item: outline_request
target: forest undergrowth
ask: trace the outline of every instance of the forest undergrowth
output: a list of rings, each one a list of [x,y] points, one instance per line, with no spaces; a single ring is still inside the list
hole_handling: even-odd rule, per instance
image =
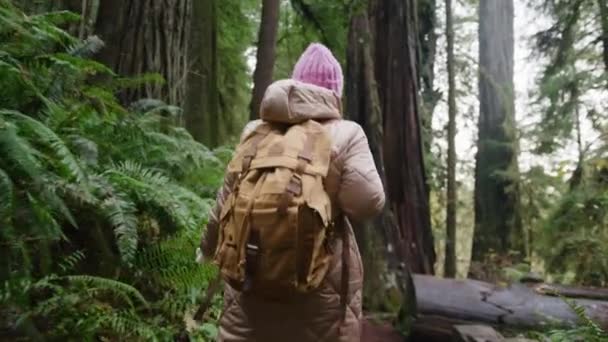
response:
[[[197,307],[215,270],[194,263],[194,254],[217,188],[221,182],[225,163],[231,152],[225,148],[211,150],[193,140],[184,128],[174,125],[182,110],[155,99],[144,99],[123,106],[116,97],[122,90],[164,80],[156,75],[144,75],[135,79],[121,77],[90,57],[104,45],[96,36],[81,42],[61,28],[80,19],[67,11],[28,16],[6,1],[0,1],[0,259],[0,340],[124,340],[167,341],[184,332],[186,316]],[[216,322],[221,302],[218,296],[200,326],[189,334],[196,340],[212,340],[217,333]]]

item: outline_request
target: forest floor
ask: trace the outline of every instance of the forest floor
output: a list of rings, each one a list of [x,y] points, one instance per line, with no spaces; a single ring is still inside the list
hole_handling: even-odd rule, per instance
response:
[[[362,333],[361,342],[402,342],[405,340],[394,327],[387,323],[385,324],[381,324],[375,323],[367,319],[364,319],[362,325]]]

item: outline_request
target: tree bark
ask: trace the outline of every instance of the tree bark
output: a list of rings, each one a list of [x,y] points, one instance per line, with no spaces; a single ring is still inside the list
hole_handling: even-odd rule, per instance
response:
[[[608,74],[608,3],[604,0],[598,0],[599,11],[600,13],[602,41],[603,45],[603,59],[605,66],[605,70]]]
[[[423,137],[423,150],[425,156],[430,155],[433,140],[432,127],[433,113],[436,106],[441,97],[440,92],[434,87],[434,70],[437,40],[437,34],[435,33],[436,23],[436,0],[419,0],[417,4],[418,12],[418,41],[419,43],[417,63],[420,77],[420,88],[422,101],[421,110],[421,118]],[[432,165],[427,164],[427,175],[432,173]]]
[[[258,119],[260,104],[266,89],[271,84],[273,77],[273,73],[275,61],[275,55],[278,25],[279,20],[280,0],[263,0],[261,21],[258,38],[256,67],[253,77],[254,83],[250,108],[250,120]]]
[[[366,133],[375,162],[383,183],[386,189],[386,178],[384,174],[384,160],[382,150],[382,112],[380,106],[376,81],[374,61],[372,55],[373,39],[366,11],[351,17],[347,54],[346,83],[345,91],[346,95],[346,108],[349,118],[359,123]],[[406,292],[399,288],[387,289],[386,279],[391,278],[398,278],[398,284],[405,284],[404,280],[399,278],[405,276],[398,271],[398,266],[403,259],[395,254],[396,250],[387,247],[398,235],[398,229],[389,207],[385,206],[381,214],[370,224],[359,224],[355,226],[355,233],[362,257],[366,274],[364,281],[364,305],[368,311],[389,311],[399,309],[399,304],[403,302],[403,295],[412,295],[412,291]]]
[[[187,72],[187,93],[184,106],[185,126],[196,140],[212,147],[219,145],[219,115],[218,111],[219,105],[217,45],[217,24],[216,20],[217,4],[215,0],[197,0],[192,2],[192,17],[197,19],[191,20],[190,29],[190,41],[188,55],[190,63],[190,67]]]
[[[172,104],[181,105],[186,92],[185,79],[188,62],[187,56],[188,28],[190,16],[190,0],[105,0],[97,2],[98,8],[89,6],[81,7],[86,21],[94,24],[94,30],[90,30],[86,24],[79,28],[79,34],[85,35],[89,32],[95,32],[106,44],[104,49],[96,56],[99,60],[110,67],[118,74],[124,76],[135,76],[147,73],[158,73],[167,81],[162,84],[150,84],[123,92],[120,97],[123,102],[128,103],[140,98],[154,98],[164,100]],[[93,5],[96,1],[84,1]],[[96,11],[94,18],[92,11]]]
[[[490,250],[504,255],[512,249],[522,250],[521,246],[516,244],[515,235],[519,235],[521,224],[517,209],[518,203],[517,183],[512,179],[517,172],[517,160],[515,139],[513,70],[514,56],[513,20],[514,14],[513,0],[481,0],[479,6],[479,54],[480,69],[479,74],[480,110],[475,175],[475,230],[473,246],[473,261],[481,261]]]
[[[563,327],[569,327],[579,323],[579,318],[566,301],[559,297],[552,295],[545,295],[537,290],[538,284],[529,287],[520,283],[512,284],[507,287],[500,287],[493,284],[472,280],[462,280],[444,279],[421,275],[414,275],[418,313],[418,328],[425,322],[431,322],[432,328],[437,328],[442,324],[448,326],[465,322],[471,322],[487,324],[499,328],[506,328],[519,330],[542,329],[548,326]],[[581,299],[569,299],[579,306],[585,309],[587,315],[604,329],[608,327],[608,301]]]
[[[382,142],[388,198],[388,203],[398,228],[398,234],[391,247],[399,250],[411,271],[418,273],[432,274],[434,270],[435,255],[430,222],[430,213],[423,152],[419,111],[416,61],[417,41],[415,0],[378,0],[371,3],[370,15],[375,29],[375,73],[378,84],[380,105],[382,112],[383,137]]]
[[[447,163],[448,167],[447,174],[447,204],[446,229],[447,235],[445,247],[445,261],[444,272],[445,276],[452,278],[456,276],[456,222],[457,193],[456,184],[456,148],[455,144],[456,126],[456,110],[455,87],[454,54],[454,35],[452,9],[452,0],[445,0],[446,12],[447,61],[448,81],[448,158]]]

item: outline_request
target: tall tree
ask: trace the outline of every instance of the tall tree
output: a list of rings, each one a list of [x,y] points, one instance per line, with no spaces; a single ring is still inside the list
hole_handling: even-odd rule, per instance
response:
[[[354,7],[349,30],[346,76],[346,111],[350,118],[360,123],[367,135],[372,153],[384,184],[389,193],[387,205],[381,215],[368,225],[360,225],[355,228],[366,271],[364,290],[365,307],[372,311],[400,309],[400,317],[409,317],[415,306],[414,294],[408,271],[433,274],[434,254],[430,224],[425,179],[416,93],[416,36],[410,36],[411,40],[403,38],[415,33],[413,25],[406,30],[406,19],[415,16],[411,2],[402,5],[400,1],[370,1],[368,6]],[[405,61],[398,64],[396,69],[385,69],[378,65],[386,65],[388,58]],[[386,41],[388,29],[395,30],[395,35],[402,38]],[[387,289],[386,279],[396,279],[398,287]],[[395,46],[386,54],[376,52],[390,44]],[[400,144],[394,150],[390,144]],[[404,158],[394,158],[396,154]]]
[[[386,178],[384,174],[384,159],[382,151],[382,115],[375,76],[375,65],[372,55],[373,41],[366,9],[360,9],[351,19],[347,50],[347,60],[345,90],[346,96],[346,112],[351,119],[359,123],[365,131],[375,162],[383,183],[386,189]],[[390,305],[396,299],[386,295],[386,275],[394,271],[399,261],[397,255],[387,248],[388,243],[398,236],[393,218],[389,207],[385,206],[383,212],[371,224],[359,224],[355,226],[355,233],[363,261],[366,274],[364,281],[364,304],[367,309],[374,311]]]
[[[514,137],[514,91],[513,74],[514,52],[514,9],[513,0],[480,0],[479,5],[479,69],[480,113],[478,127],[478,136],[475,175],[475,230],[473,246],[473,259],[480,262],[491,249],[502,254],[515,247],[511,234],[515,234],[521,226],[517,210],[518,197],[516,183],[511,179],[517,165],[517,158]]]
[[[597,102],[598,90],[607,88],[606,75],[608,68],[608,4],[604,0],[594,1],[577,0],[556,2],[549,0],[544,0],[542,8],[552,21],[552,25],[536,34],[538,55],[548,59],[538,81],[539,99],[548,104],[541,113],[541,121],[534,133],[537,140],[537,153],[552,153],[565,144],[570,143],[579,119],[589,119],[593,122],[599,122],[606,119],[606,106]]]
[[[378,0],[370,3],[370,21],[374,30],[374,54],[376,79],[378,84],[380,109],[382,109],[382,153],[385,161],[384,170],[387,185],[388,203],[397,227],[398,236],[394,237],[393,242],[413,273],[434,273],[435,254],[430,222],[429,202],[423,153],[418,93],[418,74],[416,59],[418,45],[417,38],[417,22],[416,1]]]
[[[189,54],[190,67],[187,73],[187,96],[185,100],[185,121],[186,127],[196,140],[200,141],[209,146],[217,146],[219,142],[218,122],[219,118],[218,110],[219,102],[218,84],[217,31],[216,15],[217,11],[217,2],[213,0],[198,0],[192,2],[192,17],[197,19],[191,21],[189,30],[190,38]]]
[[[430,156],[433,136],[432,131],[433,112],[441,96],[440,92],[435,88],[434,82],[435,76],[434,71],[437,41],[436,24],[436,0],[419,0],[417,4],[418,12],[417,16],[419,49],[418,59],[418,67],[420,79],[420,87],[422,103],[421,108],[421,118],[423,131],[424,151],[425,156]],[[431,175],[433,172],[433,164],[427,162],[427,174]]]
[[[254,83],[250,108],[250,119],[254,119],[258,118],[260,105],[265,91],[272,81],[275,61],[275,55],[277,35],[279,19],[280,4],[280,0],[263,0],[261,22],[258,36],[256,68],[253,75]]]
[[[452,5],[452,0],[445,0],[446,12],[447,63],[448,81],[448,133],[447,188],[446,229],[447,235],[445,247],[445,256],[444,273],[446,277],[455,277],[456,273],[456,215],[457,200],[456,177],[456,148],[455,144],[456,126],[456,109],[455,86],[454,53],[454,35]]]
[[[167,82],[135,88],[124,93],[121,97],[125,103],[145,97],[163,99],[172,104],[181,105],[186,93],[185,77],[188,66],[188,29],[191,0],[151,0],[147,1],[123,0],[89,1],[99,7],[87,5],[79,8],[89,25],[95,25],[93,30],[82,28],[80,33],[85,34],[94,32],[99,35],[106,45],[97,58],[122,76],[135,76],[147,73],[159,73]],[[74,7],[76,2],[69,0],[70,6]]]

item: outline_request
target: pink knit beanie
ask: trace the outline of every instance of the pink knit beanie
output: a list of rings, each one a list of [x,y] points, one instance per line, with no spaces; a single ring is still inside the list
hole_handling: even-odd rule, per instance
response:
[[[342,97],[343,83],[343,75],[341,67],[339,63],[328,48],[321,44],[312,42],[300,57],[294,68],[292,78],[295,80],[320,86],[334,91],[338,96]]]

